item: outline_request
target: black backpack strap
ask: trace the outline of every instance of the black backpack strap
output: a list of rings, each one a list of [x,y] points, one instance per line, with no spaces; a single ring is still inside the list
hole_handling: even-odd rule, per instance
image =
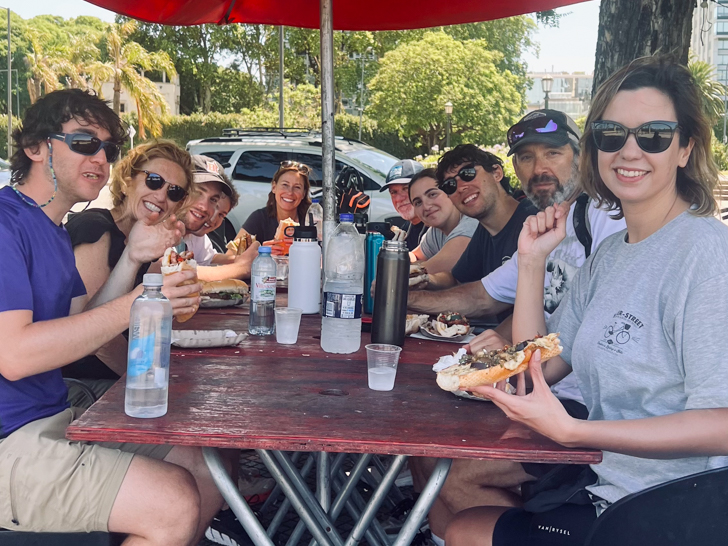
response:
[[[575,208],[573,218],[575,232],[578,239],[585,249],[585,257],[587,258],[591,255],[592,242],[592,238],[590,230],[590,226],[588,217],[589,197],[586,193],[582,193],[575,201]]]

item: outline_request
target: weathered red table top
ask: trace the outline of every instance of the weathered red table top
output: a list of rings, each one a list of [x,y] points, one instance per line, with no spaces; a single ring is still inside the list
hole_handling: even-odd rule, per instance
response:
[[[371,391],[367,386],[366,359],[356,355],[329,355],[325,358],[296,356],[276,347],[275,354],[257,353],[246,350],[235,356],[174,355],[172,359],[168,414],[163,417],[149,420],[128,418],[123,412],[124,380],[120,381],[66,431],[68,438],[77,440],[155,443],[233,448],[397,454],[459,458],[486,458],[541,462],[596,463],[602,459],[599,451],[566,449],[521,425],[511,422],[493,403],[463,399],[437,388],[434,374],[429,367],[406,362],[400,364],[394,390],[389,392]]]

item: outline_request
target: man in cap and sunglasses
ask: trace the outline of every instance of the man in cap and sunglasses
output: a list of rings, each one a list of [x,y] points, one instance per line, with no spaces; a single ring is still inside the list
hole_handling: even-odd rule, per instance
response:
[[[578,173],[579,141],[581,133],[572,119],[562,112],[542,109],[529,113],[508,130],[507,137],[515,171],[528,198],[541,210],[556,203],[571,202],[566,237],[548,258],[544,286],[544,312],[550,315],[558,306],[578,268],[606,237],[625,228],[624,220],[615,220],[582,193]],[[516,493],[523,483],[557,470],[554,465],[521,464],[507,461],[457,461],[453,465],[447,480],[430,514],[430,527],[439,537],[455,513],[478,505],[516,506],[524,500]],[[514,304],[518,274],[517,251],[512,258],[477,283],[481,288],[471,300],[462,300],[465,309],[455,308],[466,314],[473,312],[487,315],[506,311]],[[580,392],[573,377],[569,376],[551,388],[572,415],[583,418],[587,415]],[[486,330],[469,343],[470,352],[499,349],[510,342],[510,321],[497,330]],[[415,467],[426,473],[435,463],[429,459]]]
[[[438,164],[436,172],[439,187],[462,214],[478,221],[478,225],[466,249],[451,271],[429,274],[424,277],[424,282],[414,287],[428,290],[410,290],[407,307],[417,312],[437,313],[450,310],[462,312],[470,317],[481,317],[478,307],[465,302],[480,299],[483,288],[480,280],[492,271],[498,268],[516,252],[518,238],[523,223],[527,217],[538,211],[529,200],[517,201],[511,194],[509,179],[504,174],[500,158],[472,144],[463,144],[444,154]]]
[[[202,155],[193,155],[194,181],[197,192],[197,199],[190,205],[190,209],[183,219],[186,230],[184,241],[188,249],[193,251],[198,265],[198,279],[205,281],[212,281],[228,279],[249,279],[253,261],[257,255],[258,242],[253,242],[243,254],[237,256],[225,253],[216,253],[208,234],[220,227],[230,210],[237,205],[239,196],[220,163],[213,159]]]
[[[141,287],[129,293],[111,277],[90,302],[76,266],[70,239],[61,221],[75,203],[94,200],[105,185],[126,133],[118,117],[100,98],[75,88],[49,93],[28,109],[22,127],[13,133],[17,151],[12,158],[13,185],[0,188],[0,320],[0,528],[29,532],[116,532],[129,535],[130,540],[140,543],[196,544],[223,502],[204,464],[200,449],[125,444],[114,450],[99,444],[66,440],[65,429],[79,413],[67,403],[68,392],[59,368],[94,352],[127,329],[132,302],[142,292]],[[172,275],[162,289],[177,310],[199,301],[189,295],[200,290],[200,285],[177,286],[193,277],[189,272]]]

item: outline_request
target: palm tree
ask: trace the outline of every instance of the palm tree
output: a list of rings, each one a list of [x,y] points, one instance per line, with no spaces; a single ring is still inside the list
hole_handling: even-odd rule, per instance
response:
[[[129,20],[123,23],[115,23],[109,26],[107,32],[107,45],[110,62],[106,64],[112,75],[114,84],[113,108],[117,115],[120,113],[120,95],[123,87],[136,102],[139,126],[138,131],[140,138],[146,138],[146,128],[155,137],[160,136],[162,131],[161,118],[169,114],[169,109],[165,100],[154,84],[143,75],[145,71],[155,71],[164,72],[170,79],[176,75],[174,65],[166,52],[148,52],[140,44],[129,40],[129,36],[136,30],[137,21]],[[95,64],[96,82],[102,81],[103,69]]]
[[[700,61],[694,56],[692,56],[688,66],[693,78],[701,93],[703,111],[710,121],[712,125],[725,114],[725,104],[726,86],[715,80],[715,74],[714,67],[706,62]]]
[[[67,52],[57,49],[45,50],[38,32],[33,29],[27,29],[27,35],[30,45],[30,50],[26,57],[26,61],[30,74],[27,83],[31,104],[35,103],[41,96],[62,87],[60,79],[63,75],[77,83],[78,74],[75,65],[67,59]]]

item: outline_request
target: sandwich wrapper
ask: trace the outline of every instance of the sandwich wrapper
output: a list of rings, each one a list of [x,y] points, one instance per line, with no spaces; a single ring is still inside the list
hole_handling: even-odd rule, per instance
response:
[[[239,344],[248,337],[248,333],[237,333],[232,330],[173,330],[171,341],[172,345],[183,348],[202,348],[232,346]]]
[[[473,340],[476,336],[471,329],[470,333],[462,337],[457,337],[456,339],[452,339],[444,337],[438,337],[436,341],[440,341],[449,343],[466,344]],[[409,337],[431,341],[433,340],[433,337],[428,337],[419,332],[412,334]]]

